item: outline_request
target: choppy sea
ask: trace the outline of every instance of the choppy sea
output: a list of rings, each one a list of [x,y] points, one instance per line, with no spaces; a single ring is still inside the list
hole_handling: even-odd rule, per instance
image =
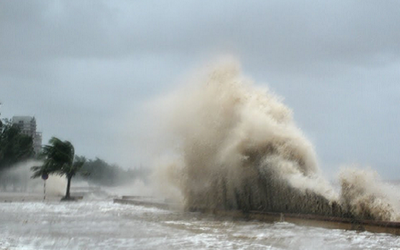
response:
[[[96,201],[63,202],[22,202],[0,203],[0,249],[113,249],[284,249],[400,249],[400,237],[388,234],[381,234],[300,226],[288,223],[269,223],[254,221],[235,220],[196,213],[187,213],[179,211],[169,211],[139,206],[116,204],[109,200]]]

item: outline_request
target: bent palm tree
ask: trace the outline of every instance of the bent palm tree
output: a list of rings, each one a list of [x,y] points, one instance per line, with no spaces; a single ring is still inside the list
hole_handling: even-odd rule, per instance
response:
[[[61,176],[65,175],[67,179],[67,187],[66,192],[65,199],[70,199],[70,190],[71,180],[81,168],[85,162],[83,158],[77,161],[74,161],[75,153],[73,145],[68,141],[62,141],[56,137],[52,137],[49,141],[49,145],[44,146],[43,151],[44,161],[42,166],[35,166],[30,169],[34,172],[32,178],[36,178],[41,176],[42,174],[46,173],[50,174],[51,173],[57,174]]]

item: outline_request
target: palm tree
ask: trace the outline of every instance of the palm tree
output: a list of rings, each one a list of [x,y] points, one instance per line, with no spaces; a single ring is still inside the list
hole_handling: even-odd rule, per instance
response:
[[[45,145],[43,149],[43,153],[44,159],[43,165],[39,166],[35,166],[30,169],[34,172],[32,178],[36,178],[42,176],[42,174],[49,174],[53,173],[62,176],[66,175],[67,181],[67,185],[66,194],[63,200],[70,200],[70,190],[71,180],[81,168],[85,162],[85,158],[80,158],[75,162],[75,153],[73,145],[68,141],[62,141],[56,137],[52,137],[49,141],[49,145]]]

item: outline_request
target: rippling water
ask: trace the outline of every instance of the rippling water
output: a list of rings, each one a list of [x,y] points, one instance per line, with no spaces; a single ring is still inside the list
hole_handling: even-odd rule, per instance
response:
[[[277,223],[271,224],[254,221],[233,220],[228,218],[217,218],[210,215],[163,210],[138,206],[115,204],[110,201],[83,201],[72,203],[48,202],[24,202],[0,203],[0,249],[400,249],[400,237],[387,234],[379,234],[298,226],[290,223]]]

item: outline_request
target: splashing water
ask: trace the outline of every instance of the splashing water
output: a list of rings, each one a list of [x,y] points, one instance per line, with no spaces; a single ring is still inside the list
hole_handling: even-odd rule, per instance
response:
[[[232,60],[218,65],[211,70],[199,85],[179,91],[169,101],[169,132],[178,138],[179,144],[177,150],[178,160],[163,168],[162,172],[181,193],[185,208],[189,210],[237,209],[245,211],[253,210],[277,212],[302,213],[331,216],[351,217],[381,220],[399,220],[398,206],[380,189],[381,183],[377,182],[373,185],[369,185],[373,179],[370,173],[354,170],[343,170],[340,178],[342,191],[338,194],[327,180],[321,176],[313,147],[296,126],[292,118],[292,111],[282,103],[281,99],[267,89],[254,86],[252,82],[241,74],[239,64]]]

